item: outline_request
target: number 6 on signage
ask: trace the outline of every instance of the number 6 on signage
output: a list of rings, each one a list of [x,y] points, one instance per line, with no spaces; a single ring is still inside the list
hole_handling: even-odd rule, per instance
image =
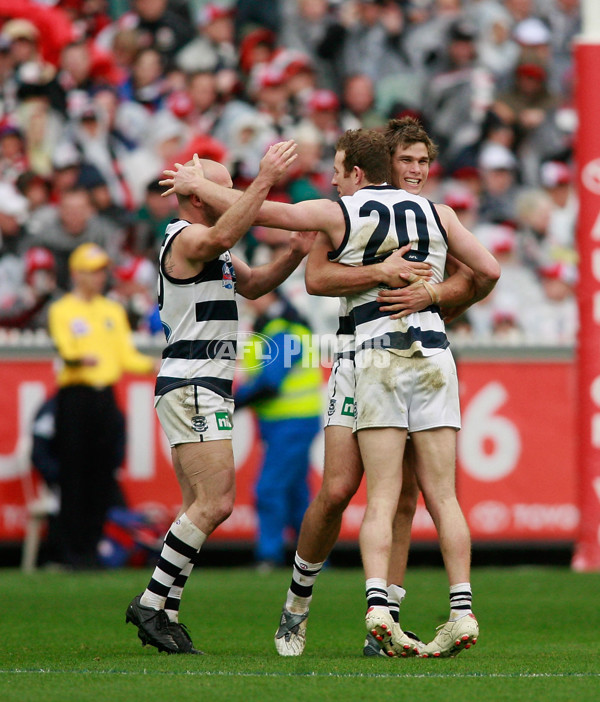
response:
[[[463,416],[463,427],[458,435],[458,447],[461,464],[470,476],[481,481],[494,481],[502,479],[515,469],[521,452],[521,442],[518,430],[515,424],[507,418],[494,414],[505,402],[508,396],[507,391],[500,383],[492,382],[485,386],[471,399]],[[491,446],[491,450],[486,450],[486,444]]]

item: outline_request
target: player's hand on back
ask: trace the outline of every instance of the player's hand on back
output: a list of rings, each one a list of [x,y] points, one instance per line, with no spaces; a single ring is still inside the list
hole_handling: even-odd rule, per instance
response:
[[[382,282],[391,287],[402,287],[415,282],[422,278],[427,279],[431,276],[431,265],[425,262],[413,261],[408,261],[402,257],[411,249],[411,245],[408,244],[394,252],[379,264],[382,275]]]

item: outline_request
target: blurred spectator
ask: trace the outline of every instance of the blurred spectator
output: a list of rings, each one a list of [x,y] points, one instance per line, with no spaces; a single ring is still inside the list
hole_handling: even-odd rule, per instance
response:
[[[288,99],[288,93],[284,72],[270,65],[259,64],[253,69],[250,79],[250,96],[254,100],[257,109],[270,128],[273,136],[273,142],[290,138],[294,123],[294,118],[290,113]]]
[[[576,282],[576,272],[574,266],[562,263],[556,263],[540,267],[539,272],[545,297],[544,302],[536,310],[536,337],[545,344],[575,344],[578,327],[577,302],[574,291],[574,286]]]
[[[138,47],[143,48],[151,48],[156,50],[168,61],[172,60],[176,53],[195,36],[192,23],[170,8],[168,0],[132,0],[132,10],[124,14],[97,35],[97,40],[100,46],[109,51],[117,31],[126,30],[135,30],[138,37]]]
[[[480,64],[489,70],[494,77],[496,84],[506,87],[518,61],[520,52],[519,46],[512,36],[511,29],[512,25],[509,13],[499,5],[492,3],[478,3],[474,6],[482,10],[486,6],[491,9],[488,16],[480,19],[477,48]]]
[[[13,298],[8,306],[5,302],[0,308],[0,326],[20,329],[43,330],[47,328],[49,306],[61,296],[56,283],[55,264],[54,258],[49,250],[35,246],[27,250],[23,258],[24,262],[24,278],[21,284],[13,289]]]
[[[513,31],[513,37],[519,47],[520,53],[518,63],[531,63],[544,67],[551,91],[557,91],[560,86],[560,77],[555,73],[551,47],[551,33],[547,24],[537,17],[528,17],[515,25]]]
[[[540,162],[550,155],[560,146],[559,137],[555,135],[555,128],[553,124],[555,113],[560,104],[559,96],[548,89],[546,67],[541,63],[528,60],[519,64],[516,69],[512,88],[498,95],[494,103],[494,111],[505,123],[514,126],[516,137],[516,151],[520,156],[525,169],[524,182],[535,185]]]
[[[252,71],[261,64],[268,64],[271,60],[274,54],[277,43],[277,37],[275,33],[263,26],[259,27],[243,33],[240,43],[239,58],[239,64],[243,79],[247,81]],[[239,17],[239,7],[237,16]]]
[[[433,74],[426,87],[423,102],[423,112],[433,136],[439,144],[441,165],[449,163],[464,148],[477,142],[480,138],[484,121],[493,97],[493,84],[491,74],[477,63],[477,28],[471,23],[462,18],[449,26],[448,33],[446,54],[439,57],[434,65],[427,69]]]
[[[288,95],[288,101],[292,115],[296,120],[304,114],[307,102],[311,95],[319,86],[319,81],[313,62],[308,55],[301,52],[283,49],[276,52],[270,64],[274,70],[282,73]]]
[[[483,147],[479,159],[479,164],[482,186],[479,205],[479,216],[483,221],[492,222],[515,221],[516,217],[515,204],[515,199],[518,190],[516,177],[517,161],[514,155],[508,148],[495,143],[489,143]]]
[[[59,68],[58,81],[65,94],[65,104],[69,113],[78,112],[78,102],[88,102],[94,90],[107,81],[93,75],[92,55],[90,45],[84,41],[80,40],[69,44],[62,49]]]
[[[306,115],[300,126],[307,125],[317,130],[321,143],[321,169],[326,169],[330,171],[333,158],[335,154],[335,146],[343,131],[340,121],[340,102],[337,96],[332,90],[320,89],[313,92],[308,101],[306,108]]]
[[[207,3],[197,11],[196,19],[197,36],[184,47],[176,53],[175,64],[187,74],[199,72],[211,72],[216,75],[222,70],[233,70],[237,68],[238,57],[234,42],[234,10],[214,3]]]
[[[28,236],[24,226],[27,216],[27,201],[10,183],[0,183],[0,307],[6,310],[11,308],[17,296],[17,292],[23,284],[24,276],[24,256],[27,250],[32,244],[32,239]]]
[[[368,129],[373,128],[379,129],[384,127],[386,121],[376,109],[374,83],[370,77],[362,73],[355,73],[344,80],[342,99],[343,108],[341,114],[342,130],[362,128]]]
[[[535,271],[552,262],[552,246],[548,235],[548,231],[552,209],[552,201],[549,195],[542,189],[529,189],[519,193],[516,203],[516,211],[520,227],[519,232],[519,250],[521,262],[531,270]]]
[[[531,326],[535,312],[531,311],[542,302],[543,296],[536,272],[522,265],[518,243],[518,236],[513,227],[507,225],[489,224],[479,226],[473,231],[481,241],[496,257],[502,269],[501,279],[492,293],[482,304],[469,308],[468,313],[476,335],[488,338],[501,331],[507,340],[515,341],[520,330],[522,341],[531,331]]]
[[[477,223],[477,218],[478,200],[471,190],[459,182],[452,182],[445,190],[442,202],[452,208],[456,213],[460,221],[469,231],[473,231]]]
[[[235,0],[236,10],[235,20],[236,34],[239,38],[245,36],[249,28],[260,26],[275,34],[279,33],[281,20],[280,13],[280,4],[279,0],[262,0],[259,3],[254,0]]]
[[[41,176],[31,171],[26,171],[17,178],[16,185],[18,192],[26,198],[28,203],[27,209],[30,217],[36,212],[46,208],[50,207],[51,185],[49,181]]]
[[[338,87],[334,70],[330,61],[324,60],[327,53],[326,37],[330,27],[335,21],[333,10],[334,5],[327,0],[297,0],[297,2],[284,2],[282,6],[284,20],[280,36],[283,45],[292,51],[296,50],[308,56],[320,84],[314,87],[328,88],[334,90]]]
[[[128,252],[126,252],[121,256],[119,264],[113,268],[113,285],[109,294],[110,298],[120,303],[126,311],[129,325],[134,329],[149,331],[149,320],[157,306],[156,293],[157,268],[155,263],[144,256]]]
[[[334,23],[330,24],[318,50],[319,55],[330,62],[335,75],[335,89],[341,92],[343,80],[359,69],[374,81],[406,71],[407,63],[400,41],[404,24],[402,11],[397,3],[384,0],[357,0],[359,1],[341,3]]]
[[[540,171],[540,183],[549,195],[552,201],[552,207],[548,229],[548,236],[551,243],[553,259],[573,264],[577,259],[575,249],[575,231],[578,208],[577,198],[573,186],[573,178],[570,167],[562,162],[550,161],[542,164]]]
[[[6,124],[0,127],[0,177],[3,182],[9,182],[15,184],[19,176],[27,170],[29,166],[26,150],[26,144],[24,135],[17,126]]]
[[[166,98],[167,88],[164,60],[159,51],[153,47],[140,49],[132,63],[130,75],[119,85],[119,95],[121,100],[131,100],[145,107],[148,112],[153,113],[162,107]]]
[[[214,128],[220,117],[222,108],[219,102],[217,88],[217,78],[213,71],[202,70],[188,74],[186,80],[186,94],[189,99],[189,105],[182,114],[174,113],[185,121],[193,134],[209,134]]]
[[[334,190],[331,185],[331,179],[330,164],[326,165],[323,155],[324,151],[324,139],[317,127],[307,122],[300,124],[293,134],[297,144],[297,158],[289,172],[289,180],[286,189],[290,196],[292,202],[329,197],[334,197]]]
[[[90,241],[110,252],[111,259],[118,260],[125,235],[109,221],[99,216],[93,206],[88,191],[82,187],[74,187],[61,193],[57,207],[45,217],[36,219],[36,231],[30,232],[37,245],[50,249],[55,258],[57,266],[57,280],[59,288],[64,291],[69,290],[70,278],[68,262],[71,253],[80,245]]]
[[[572,53],[574,40],[581,31],[581,5],[580,0],[556,0],[547,4],[543,11],[543,18],[550,29],[551,37],[551,54],[555,74],[561,82],[566,73],[570,72],[572,65]]]
[[[153,180],[147,186],[144,200],[136,215],[134,242],[134,251],[145,256],[154,261],[157,257],[167,224],[176,216],[176,201],[175,196],[161,197],[165,189],[159,185],[159,180]]]

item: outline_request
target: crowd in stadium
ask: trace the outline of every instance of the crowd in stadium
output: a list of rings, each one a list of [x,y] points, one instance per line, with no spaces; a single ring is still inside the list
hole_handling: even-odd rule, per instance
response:
[[[337,195],[330,184],[335,142],[346,129],[384,127],[388,119],[408,114],[418,116],[441,150],[423,194],[453,207],[467,227],[494,253],[502,266],[502,277],[492,295],[454,323],[454,338],[482,342],[572,345],[577,331],[575,222],[577,214],[573,159],[576,118],[573,102],[572,42],[580,28],[579,0],[220,0],[54,0],[0,0],[0,328],[46,329],[48,305],[68,289],[68,255],[81,243],[91,241],[103,246],[113,261],[110,295],[125,304],[134,330],[160,333],[155,294],[157,253],[167,223],[176,213],[176,200],[161,197],[162,170],[198,154],[227,164],[237,188],[243,189],[257,175],[259,161],[270,143],[295,138],[299,156],[289,176],[270,195],[288,202]],[[317,332],[335,331],[336,303],[310,306],[310,318]],[[237,253],[254,264],[266,256],[259,230],[245,237]],[[309,309],[301,277],[288,282],[288,293],[302,309]]]

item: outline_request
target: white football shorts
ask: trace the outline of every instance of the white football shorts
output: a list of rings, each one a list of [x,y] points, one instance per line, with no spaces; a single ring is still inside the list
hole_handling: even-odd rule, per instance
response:
[[[171,446],[183,443],[191,443],[224,439],[232,440],[234,401],[217,394],[203,387],[194,385],[187,385],[182,387],[176,388],[155,399],[155,406],[159,420]]]
[[[403,357],[383,349],[366,349],[356,354],[355,380],[356,384],[356,430],[380,427],[397,427],[406,429],[411,432],[443,427],[460,428],[461,424],[457,372],[451,351],[448,347],[440,353],[425,357],[421,356]]]

